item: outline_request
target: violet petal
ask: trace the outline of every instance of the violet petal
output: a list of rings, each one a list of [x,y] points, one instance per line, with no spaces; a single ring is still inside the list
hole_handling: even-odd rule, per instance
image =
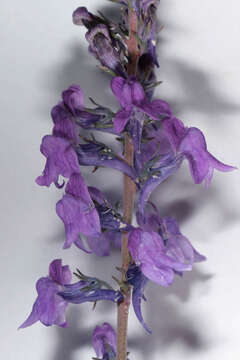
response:
[[[63,285],[67,284],[71,282],[72,276],[71,270],[70,270],[68,265],[66,266],[62,266],[62,261],[61,259],[57,259],[53,261],[52,261],[49,266],[49,275],[52,280],[61,285]]]
[[[152,231],[150,232],[143,231],[140,229],[136,229],[131,231],[129,237],[128,246],[130,253],[137,265],[139,264],[143,274],[153,281],[163,286],[169,286],[172,282],[174,278],[174,270],[178,271],[182,271],[191,270],[191,265],[182,263],[167,255],[165,247],[162,239],[159,234]]]
[[[214,168],[220,171],[226,172],[227,171],[231,171],[235,169],[234,167],[224,164],[219,161],[215,158],[207,151],[207,147],[205,139],[203,133],[198,129],[193,127],[188,129],[184,137],[181,142],[179,147],[179,151],[185,155],[189,162],[191,174],[195,183],[198,184],[205,180],[206,180],[206,185],[209,186],[212,178]]]
[[[93,17],[91,13],[89,12],[88,11],[86,7],[78,7],[73,13],[72,18],[75,25],[83,26],[84,25],[83,22],[86,21],[91,22],[93,19]]]
[[[82,110],[84,105],[84,99],[82,89],[77,85],[71,85],[69,88],[64,91],[63,90],[62,96],[64,103],[70,110],[73,115],[76,115],[76,111],[78,110]]]
[[[186,129],[182,121],[174,117],[170,117],[172,118],[167,118],[163,119],[162,124],[163,129],[166,133],[173,148],[176,152],[179,147],[181,141],[186,132]]]
[[[170,107],[165,101],[159,100],[155,100],[151,102],[145,101],[138,105],[139,108],[145,113],[153,119],[158,120],[159,120],[164,116],[169,116],[171,113]]]
[[[125,109],[121,110],[119,110],[116,114],[114,118],[114,128],[117,133],[121,133],[124,129],[126,125],[130,119],[132,112],[132,107],[131,107],[126,110]]]
[[[58,137],[47,135],[42,139],[42,143],[40,149],[42,153],[47,159],[45,167],[43,174],[36,179],[37,184],[49,187],[51,183],[57,183],[60,174],[68,179],[74,173],[79,173],[79,166],[77,156],[72,146],[68,140]]]
[[[143,88],[141,84],[137,81],[133,81],[133,84],[131,86],[131,90],[132,102],[136,105],[140,104],[144,101],[145,97],[145,93]]]
[[[80,249],[89,254],[90,254],[93,252],[87,248],[84,243],[81,235],[79,233],[78,235],[75,239],[74,242],[75,246],[76,246]]]
[[[108,353],[108,346],[110,346],[112,350],[116,353],[116,333],[115,331],[110,324],[106,323],[105,323],[101,326],[96,326],[93,333],[92,339],[92,343],[95,351],[98,358],[102,357],[106,354]]]
[[[61,103],[55,106],[54,106],[51,112],[51,114],[54,124],[53,131],[53,135],[57,137],[61,137],[76,142],[76,126],[72,120],[71,116],[64,106],[63,103]]]
[[[98,256],[109,256],[110,254],[110,249],[111,239],[107,236],[106,235],[106,231],[105,231],[98,237],[94,237],[88,236],[87,239],[86,239],[89,246],[93,253]]]
[[[132,104],[132,90],[130,85],[124,78],[120,77],[114,77],[111,82],[111,87],[114,94],[117,98],[121,106],[125,109],[129,108]]]
[[[66,193],[63,197],[56,205],[56,211],[58,215],[62,220],[65,226],[66,238],[64,248],[70,247],[73,242],[77,241],[78,235],[80,232],[88,236],[101,236],[101,231],[100,222],[98,214],[90,196],[86,185],[83,178],[80,174],[75,174],[71,176],[71,177],[66,187]]]

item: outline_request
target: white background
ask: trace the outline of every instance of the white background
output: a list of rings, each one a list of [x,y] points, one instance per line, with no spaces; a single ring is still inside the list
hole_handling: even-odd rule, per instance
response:
[[[61,249],[64,237],[63,226],[55,213],[55,203],[61,196],[61,190],[40,188],[33,180],[42,172],[45,161],[39,150],[41,137],[51,132],[50,108],[60,99],[60,92],[73,83],[78,83],[84,90],[86,97],[91,96],[101,103],[117,108],[117,103],[109,89],[109,80],[96,69],[96,62],[87,52],[87,45],[84,39],[84,29],[71,24],[71,13],[77,6],[90,4],[89,11],[99,9],[108,14],[118,7],[105,1],[45,0],[40,1],[24,0],[1,0],[0,6],[1,80],[1,180],[1,262],[1,291],[0,295],[1,313],[1,359],[12,360],[88,360],[95,354],[90,346],[91,333],[96,323],[108,321],[116,326],[114,305],[98,304],[96,311],[91,312],[91,304],[70,307],[68,314],[70,326],[67,330],[54,327],[47,328],[39,323],[25,330],[17,331],[17,327],[25,320],[36,297],[35,283],[38,278],[46,275],[49,261],[60,257],[73,268],[80,267],[83,272],[104,277],[110,280],[115,266],[120,264],[119,255],[115,252],[112,257],[104,259],[86,255],[73,247],[65,252]],[[193,185],[186,163],[178,174],[163,185],[153,195],[158,201],[161,213],[176,216],[180,223],[182,231],[192,242],[197,249],[208,257],[208,261],[198,265],[181,279],[177,279],[171,288],[165,289],[151,283],[146,292],[148,302],[143,307],[145,319],[154,332],[152,336],[146,335],[131,310],[129,332],[129,346],[131,360],[173,360],[211,360],[224,359],[239,360],[240,355],[239,264],[240,243],[239,202],[240,197],[239,172],[227,173],[215,173],[211,187],[207,190],[202,186]],[[157,76],[164,82],[158,90],[158,95],[171,103],[176,113],[186,124],[199,127],[205,133],[210,151],[223,162],[239,166],[240,92],[239,41],[240,27],[239,16],[240,6],[238,0],[176,0],[162,0],[158,15],[164,27],[160,37],[159,48],[160,69]],[[122,190],[120,173],[108,170],[98,170],[99,185],[110,195]],[[90,183],[94,184],[95,178],[87,176]]]

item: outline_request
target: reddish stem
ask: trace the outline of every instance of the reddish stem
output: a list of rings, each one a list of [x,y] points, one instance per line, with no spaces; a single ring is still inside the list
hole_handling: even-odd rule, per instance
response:
[[[129,286],[125,289],[124,301],[118,304],[118,317],[117,340],[117,360],[127,360],[127,336],[128,318],[129,308],[131,301],[131,287]],[[137,64],[139,56],[138,43],[135,34],[137,34],[138,24],[138,19],[134,10],[129,8],[129,37],[126,42],[130,59],[130,62],[128,66],[128,75],[136,75]],[[124,175],[124,220],[130,224],[132,220],[135,193],[136,189],[134,182],[126,175]],[[125,275],[129,265],[130,259],[128,248],[128,237],[126,233],[122,237],[122,268],[123,270],[122,281],[125,282]],[[125,136],[125,161],[131,166],[133,166],[134,154],[133,142],[127,133]]]

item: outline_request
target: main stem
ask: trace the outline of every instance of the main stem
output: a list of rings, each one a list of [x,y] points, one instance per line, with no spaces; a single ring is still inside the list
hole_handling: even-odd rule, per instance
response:
[[[127,332],[129,308],[131,301],[131,287],[129,286],[125,289],[124,301],[118,304],[118,317],[117,340],[117,360],[127,360]],[[129,7],[129,37],[126,43],[127,43],[130,60],[128,67],[128,75],[135,75],[139,56],[138,45],[135,34],[137,34],[138,21],[137,16],[133,9]],[[134,182],[126,175],[124,175],[124,220],[131,225],[134,205],[134,200],[136,189]],[[128,268],[130,259],[128,248],[128,237],[125,232],[122,237],[122,246],[121,250],[122,254],[122,281],[125,282],[126,278],[126,272]],[[134,149],[132,141],[127,133],[125,136],[125,147],[124,151],[125,155],[125,161],[131,166],[133,166],[134,156]]]

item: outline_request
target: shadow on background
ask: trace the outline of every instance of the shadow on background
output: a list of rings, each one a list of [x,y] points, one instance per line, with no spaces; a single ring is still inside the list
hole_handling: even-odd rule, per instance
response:
[[[212,346],[211,342],[206,334],[203,333],[196,319],[198,314],[191,313],[187,313],[186,308],[184,305],[190,298],[191,293],[194,287],[200,283],[205,287],[205,283],[211,279],[212,275],[207,275],[195,270],[190,274],[184,275],[183,279],[176,279],[173,285],[166,289],[156,286],[156,284],[150,284],[148,290],[146,291],[147,303],[144,307],[145,311],[145,319],[152,332],[150,336],[142,329],[142,335],[136,338],[131,337],[129,342],[130,348],[140,350],[144,360],[151,354],[161,352],[161,356],[177,343],[188,352],[197,352],[205,350]]]
[[[81,323],[81,318],[83,314],[80,308],[76,306],[72,306],[71,309],[68,309],[68,319],[69,327],[65,329],[56,326],[56,337],[57,345],[54,354],[50,360],[72,360],[75,352],[80,348],[86,346],[84,345],[89,345],[92,330],[86,327],[82,328]]]
[[[129,347],[133,349],[141,349],[142,357],[145,360],[154,349],[165,349],[176,342],[182,343],[184,347],[192,351],[199,351],[210,346],[207,336],[202,333],[200,324],[194,321],[194,314],[187,314],[183,309],[183,304],[189,301],[193,289],[201,283],[204,290],[212,276],[204,274],[195,269],[191,274],[187,274],[183,279],[177,279],[172,287],[166,289],[152,285],[147,293],[148,303],[145,309],[145,320],[153,330],[153,335],[146,338],[144,329],[141,336],[129,336]],[[96,60],[90,58],[85,45],[82,49],[80,42],[71,44],[66,50],[69,54],[67,62],[60,61],[44,75],[43,85],[60,97],[61,91],[73,83],[80,84],[86,95],[92,96],[96,101],[109,106],[117,105],[116,101],[108,87],[111,78],[99,71]],[[239,111],[239,107],[226,99],[222,95],[211,81],[210,76],[194,66],[175,59],[166,59],[164,51],[167,42],[161,35],[160,44],[161,51],[160,62],[162,58],[169,68],[173,68],[182,89],[180,102],[172,107],[180,113],[186,109],[214,116],[218,119],[221,115]],[[175,216],[181,224],[189,219],[199,206],[210,200],[215,201],[220,207],[218,211],[224,210],[224,205],[221,201],[221,194],[216,194],[213,188],[208,190],[205,196],[198,188],[181,178],[166,181],[161,188],[161,204],[160,212],[164,211],[164,215]],[[57,342],[55,352],[51,360],[72,360],[74,352],[90,342],[93,329],[89,329],[85,322],[79,327],[82,315],[81,308],[72,307],[68,312],[69,324],[69,329],[56,329],[56,338]],[[114,251],[112,257],[99,259],[94,256],[89,257],[89,267],[92,275],[95,271],[100,278],[107,278],[111,282],[111,275],[108,268],[113,268],[113,264],[119,264],[119,253]],[[176,192],[191,187],[191,195],[186,198],[170,202],[167,198],[168,192],[164,189],[168,186],[174,186]],[[104,14],[115,19],[117,6],[110,5],[101,9]],[[112,189],[109,193],[112,199],[117,200],[118,195]],[[233,214],[224,214],[225,221],[231,221]],[[177,28],[164,25],[173,33]],[[100,183],[105,181],[102,175]],[[108,303],[104,309],[108,312]],[[163,6],[161,14],[166,11]],[[173,296],[177,301],[172,301]],[[79,29],[84,32],[84,28]],[[170,100],[171,104],[175,102]]]

